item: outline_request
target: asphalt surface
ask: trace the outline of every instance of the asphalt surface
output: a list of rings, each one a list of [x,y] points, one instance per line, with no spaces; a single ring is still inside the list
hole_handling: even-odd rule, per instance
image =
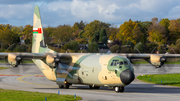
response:
[[[162,100],[166,101],[173,100],[179,100],[180,98],[180,88],[160,85],[150,84],[139,81],[135,79],[131,84],[125,87],[125,92],[123,93],[115,93],[114,90],[110,89],[106,87],[101,87],[101,88],[97,90],[93,89],[89,89],[89,87],[84,85],[73,85],[68,89],[59,89],[55,82],[50,81],[44,77],[44,76],[36,66],[31,64],[26,64],[28,65],[22,65],[17,68],[12,68],[4,70],[0,70],[0,88],[5,89],[21,90],[28,91],[39,92],[54,93],[58,93],[59,90],[61,95],[62,94],[68,94],[73,95],[75,94],[82,97],[82,101],[111,101],[120,100],[143,101],[158,101]],[[136,76],[141,75],[147,74],[172,73],[179,73],[180,71],[180,65],[167,65],[162,68],[158,69],[156,69],[153,67],[149,65],[134,65],[135,73]],[[7,66],[2,64],[1,63],[0,67],[5,66]]]

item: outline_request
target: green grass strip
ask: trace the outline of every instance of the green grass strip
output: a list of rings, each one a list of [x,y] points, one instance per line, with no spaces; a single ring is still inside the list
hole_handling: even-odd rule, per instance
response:
[[[160,74],[146,75],[141,75],[136,78],[138,79],[145,82],[156,84],[167,85],[172,86],[176,86],[180,87],[180,73],[176,73],[178,74]]]
[[[31,60],[23,60],[22,63],[33,63],[33,61]],[[0,59],[0,63],[9,63],[4,59],[5,60],[1,59]]]
[[[0,67],[0,70],[7,69],[11,68],[9,67]]]
[[[81,100],[82,98],[78,96],[77,95],[75,99],[74,96],[75,95],[61,95],[50,93],[46,93],[32,92],[24,91],[12,90],[8,90],[0,89],[0,101],[45,101],[45,97],[46,97],[47,101],[70,101]]]
[[[149,64],[147,61],[143,60],[140,60],[136,61],[132,61],[132,64]],[[163,64],[180,64],[180,61],[167,61]]]

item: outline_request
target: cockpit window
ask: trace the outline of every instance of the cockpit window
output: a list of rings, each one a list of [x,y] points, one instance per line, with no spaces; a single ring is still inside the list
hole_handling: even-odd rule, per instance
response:
[[[119,66],[119,60],[113,60],[111,64],[111,66]]]
[[[125,61],[113,60],[111,64],[111,66],[117,66],[128,65],[128,61]]]
[[[128,62],[126,61],[123,62],[125,63],[123,64],[128,65]]]
[[[121,64],[119,65],[123,65],[123,61],[118,62]]]
[[[128,61],[125,61],[113,60],[111,64],[111,66],[117,66],[128,65]]]

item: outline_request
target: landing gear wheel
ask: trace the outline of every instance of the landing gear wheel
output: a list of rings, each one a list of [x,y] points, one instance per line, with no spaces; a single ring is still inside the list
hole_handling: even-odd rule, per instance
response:
[[[94,89],[93,88],[90,84],[89,87],[90,89]]]
[[[122,92],[120,93],[124,92],[124,87],[115,87],[115,92],[117,93]]]
[[[59,88],[64,88],[64,86],[63,85],[59,85]]]
[[[94,89],[99,89],[101,87],[99,86],[94,86]]]
[[[89,88],[92,89],[99,89],[101,87],[99,86],[94,86],[94,87],[90,85],[89,84]]]
[[[116,87],[114,88],[116,93],[119,93],[120,89],[120,87]]]
[[[66,89],[69,89],[69,85],[70,86],[68,83],[64,85],[65,90]]]
[[[124,91],[124,87],[120,87],[119,92],[123,93]]]

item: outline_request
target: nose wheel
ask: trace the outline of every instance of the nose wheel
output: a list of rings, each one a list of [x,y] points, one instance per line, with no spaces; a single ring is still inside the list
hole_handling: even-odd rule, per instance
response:
[[[119,92],[123,93],[124,91],[124,87],[116,87],[114,88],[116,93],[120,93]]]

